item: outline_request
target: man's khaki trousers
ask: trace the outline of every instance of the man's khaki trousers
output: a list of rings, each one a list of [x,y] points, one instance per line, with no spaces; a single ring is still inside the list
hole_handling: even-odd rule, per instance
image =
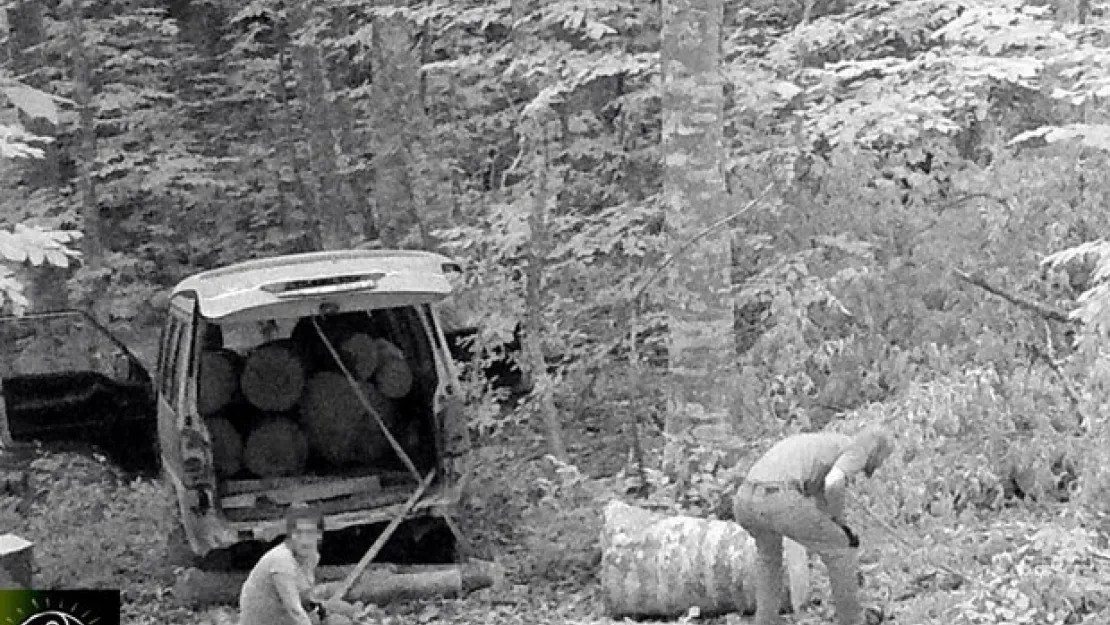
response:
[[[848,534],[830,515],[821,509],[818,500],[804,495],[796,489],[785,485],[758,485],[743,483],[734,500],[734,518],[755,539],[758,561],[756,592],[756,625],[779,625],[782,621],[779,610],[782,605],[783,579],[783,536],[788,537],[819,555],[827,567],[833,602],[840,625],[861,625],[861,609],[858,599],[858,550],[853,546]]]

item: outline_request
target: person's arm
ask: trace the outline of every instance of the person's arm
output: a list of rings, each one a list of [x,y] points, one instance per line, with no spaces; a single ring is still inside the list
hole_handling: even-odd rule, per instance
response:
[[[286,572],[278,571],[273,573],[273,582],[283,606],[292,619],[300,625],[312,625],[311,619],[302,604],[295,579],[292,574]]]
[[[839,523],[843,524],[845,522],[844,515],[844,509],[846,492],[848,477],[842,469],[834,465],[827,474],[824,481],[824,494],[827,510],[832,517]]]
[[[824,478],[824,494],[829,512],[839,523],[844,524],[844,504],[847,487],[856,475],[863,473],[870,475],[870,471],[877,467],[869,467],[869,463],[881,463],[886,457],[882,451],[889,448],[883,435],[877,432],[867,432],[854,438],[839,456]]]

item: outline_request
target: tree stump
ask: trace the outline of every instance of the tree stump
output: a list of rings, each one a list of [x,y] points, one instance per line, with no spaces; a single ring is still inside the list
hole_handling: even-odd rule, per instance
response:
[[[756,550],[753,538],[738,524],[683,516],[667,516],[613,501],[605,509],[601,541],[603,553],[600,578],[606,610],[612,617],[680,617],[696,606],[705,617],[734,612],[749,614],[755,611]],[[789,591],[781,609],[799,609],[808,597],[810,587],[808,559],[802,546],[787,538],[784,557],[785,582]]]

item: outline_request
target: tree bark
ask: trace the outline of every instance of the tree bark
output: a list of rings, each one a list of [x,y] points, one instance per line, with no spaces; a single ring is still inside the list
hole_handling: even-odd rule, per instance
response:
[[[723,19],[723,0],[667,0],[663,2],[663,143],[664,167],[663,194],[671,250],[673,255],[687,238],[727,215],[723,169],[723,121],[724,91],[719,71],[721,26]],[[669,312],[671,389],[665,429],[668,435],[664,453],[664,469],[674,474],[678,469],[682,438],[691,430],[693,418],[727,422],[730,411],[730,382],[734,374],[734,359],[729,340],[733,324],[730,289],[730,233],[725,231],[702,240],[696,248],[676,258],[668,275],[667,296]]]
[[[531,233],[531,242],[526,271],[526,308],[525,329],[522,344],[527,360],[526,366],[534,382],[534,393],[541,422],[547,437],[550,454],[565,462],[567,457],[559,413],[554,403],[552,379],[547,370],[540,339],[542,335],[545,300],[542,287],[545,275],[545,266],[549,248],[546,208],[549,194],[548,185],[548,171],[547,144],[546,137],[540,147],[543,158],[538,166],[529,222]]]
[[[754,539],[736,523],[683,516],[667,516],[612,500],[606,507],[601,540],[602,554],[600,581],[606,611],[610,617],[680,617],[692,607],[699,607],[703,618],[729,612],[749,614],[755,611],[755,579],[757,560]],[[783,609],[801,609],[811,590],[806,548],[787,538],[784,542],[784,586],[790,590],[783,594]]]
[[[373,51],[375,73],[371,91],[375,110],[374,193],[375,219],[385,247],[425,247],[429,245],[415,191],[417,182],[412,173],[417,170],[412,144],[421,138],[414,129],[423,117],[423,106],[420,99],[420,60],[414,52],[412,26],[401,16],[375,18],[374,22]]]
[[[76,2],[70,19],[72,36],[71,50],[73,67],[73,94],[79,113],[77,161],[77,188],[83,223],[82,253],[85,269],[95,272],[103,266],[104,251],[94,172],[97,153],[96,124],[96,112],[92,101],[94,90],[91,51],[85,40],[86,29],[81,9],[84,3]],[[94,300],[83,303],[94,317],[104,322],[100,309],[104,302]],[[96,293],[101,290],[95,285],[89,285],[88,293]]]
[[[567,456],[559,413],[554,403],[553,382],[547,371],[542,349],[545,300],[543,287],[546,261],[549,251],[549,237],[547,221],[547,206],[550,194],[549,185],[550,162],[548,156],[548,141],[545,118],[536,123],[538,136],[529,136],[520,120],[519,140],[533,155],[532,161],[535,165],[533,185],[529,216],[530,240],[525,269],[525,314],[522,347],[526,361],[525,370],[531,375],[536,411],[547,439],[550,455],[566,462]],[[526,32],[520,28],[529,11],[528,0],[513,0],[511,6],[513,23],[512,44],[514,56],[523,55]]]
[[[300,94],[304,104],[304,128],[308,131],[307,142],[309,146],[313,188],[316,201],[313,218],[316,225],[320,244],[323,249],[337,249],[346,247],[348,230],[345,223],[347,207],[340,192],[340,179],[338,173],[339,155],[336,151],[336,141],[333,134],[336,129],[335,105],[326,98],[331,88],[319,47],[310,36],[302,33],[299,44],[294,46],[298,62]],[[303,0],[296,0],[290,4],[292,23],[303,30],[312,25],[312,4]]]

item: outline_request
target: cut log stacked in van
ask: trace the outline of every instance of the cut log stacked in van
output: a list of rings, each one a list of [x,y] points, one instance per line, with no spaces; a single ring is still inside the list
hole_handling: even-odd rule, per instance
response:
[[[309,367],[313,361],[299,341],[281,339],[263,343],[243,357],[228,349],[203,351],[200,361],[198,407],[208,426],[217,474],[225,478],[247,473],[263,478],[303,475],[312,456],[336,468],[372,464],[393,452],[375,420],[366,410],[344,374],[334,369]],[[396,436],[399,430],[408,431],[397,402],[412,390],[413,374],[402,350],[387,340],[355,332],[336,345],[342,360],[367,398]]]

